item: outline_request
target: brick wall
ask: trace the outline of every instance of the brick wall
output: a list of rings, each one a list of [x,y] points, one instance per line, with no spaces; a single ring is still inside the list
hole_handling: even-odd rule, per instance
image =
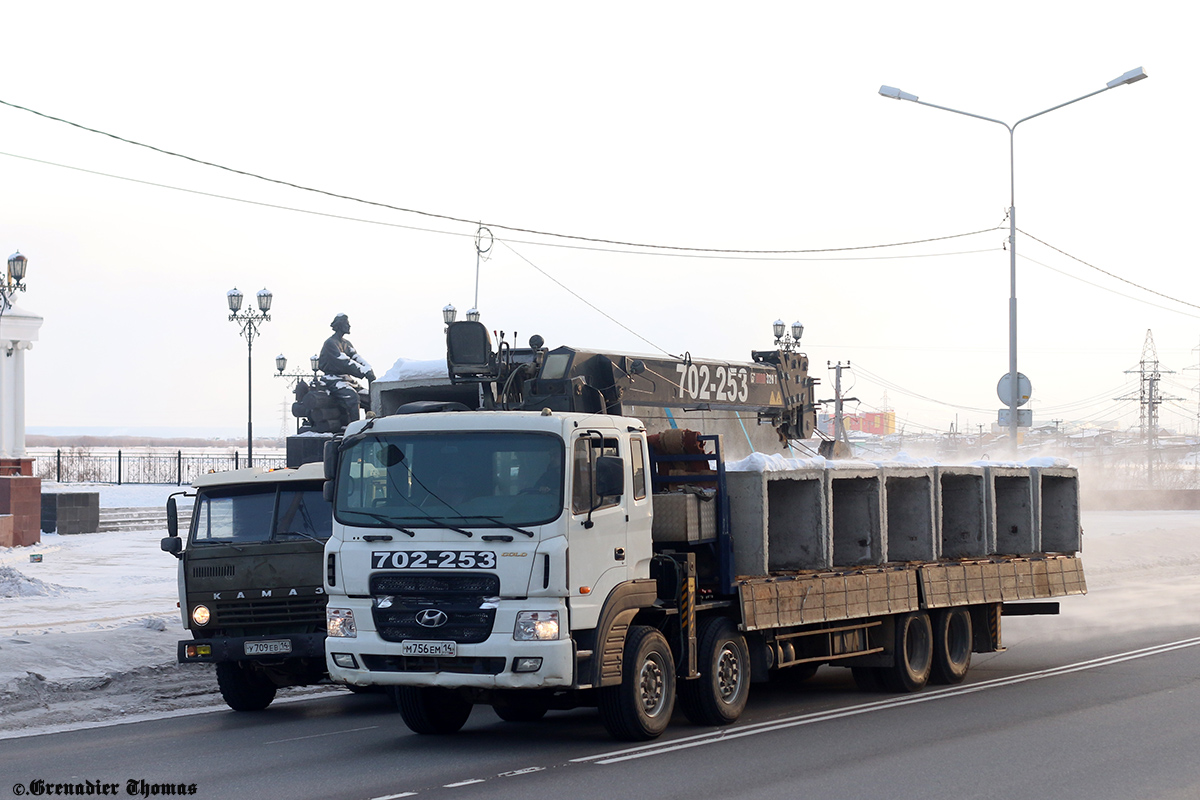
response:
[[[11,514],[13,518],[13,546],[25,546],[40,543],[41,515],[41,479],[36,477],[14,476],[0,476],[0,514]]]

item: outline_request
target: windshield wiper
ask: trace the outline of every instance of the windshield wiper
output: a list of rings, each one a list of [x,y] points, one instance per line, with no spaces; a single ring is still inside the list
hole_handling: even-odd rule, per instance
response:
[[[472,532],[446,523],[444,517],[422,516],[405,516],[406,519],[418,520],[430,523],[436,526],[453,530],[468,537],[474,537]],[[416,536],[413,531],[400,526],[398,522],[388,517],[365,511],[356,511],[359,513],[370,517],[411,536]]]
[[[323,545],[326,543],[323,540],[301,531],[277,531],[275,535],[277,536],[296,535],[303,537]]]
[[[393,520],[385,516],[365,511],[359,511],[355,513],[362,514],[378,521],[389,527],[406,534],[412,537],[416,537],[413,531],[403,527]]]
[[[503,520],[501,517],[484,515],[459,515],[456,519],[483,519],[488,520],[501,526],[523,534],[531,538],[536,537],[535,533],[516,526]]]

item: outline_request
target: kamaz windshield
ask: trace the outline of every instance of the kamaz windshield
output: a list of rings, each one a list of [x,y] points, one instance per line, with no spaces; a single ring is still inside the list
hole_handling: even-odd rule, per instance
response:
[[[192,531],[192,543],[242,543],[309,539],[325,540],[331,535],[332,519],[330,505],[323,500],[320,481],[263,486],[218,487],[201,491],[195,513],[196,519]]]
[[[347,447],[340,459],[334,517],[343,524],[368,527],[415,528],[527,527],[551,522],[563,512],[564,445],[559,438],[550,434],[494,432],[372,434]]]

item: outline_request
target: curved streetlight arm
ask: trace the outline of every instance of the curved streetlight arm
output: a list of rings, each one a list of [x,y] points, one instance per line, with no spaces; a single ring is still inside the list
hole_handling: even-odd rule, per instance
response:
[[[1016,238],[1015,183],[1015,129],[1019,124],[1117,87],[1139,81],[1148,77],[1143,68],[1137,67],[1110,81],[1102,88],[1023,118],[1010,125],[1000,120],[922,101],[916,96],[886,85],[880,87],[879,94],[892,99],[906,100],[922,105],[1002,125],[1008,130],[1010,138],[1010,191],[1009,228],[1010,283],[1009,314],[1009,369],[1010,395],[1007,401],[1010,416],[1008,424],[1011,450],[1016,454],[1019,423],[1019,401],[1017,357]]]

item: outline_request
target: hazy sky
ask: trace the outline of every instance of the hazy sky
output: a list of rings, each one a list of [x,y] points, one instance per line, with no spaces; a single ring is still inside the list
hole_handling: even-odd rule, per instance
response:
[[[1185,399],[1162,407],[1166,423],[1195,430],[1200,309],[1193,236],[1200,168],[1195,152],[1196,11],[1180,4],[748,3],[207,3],[6,3],[3,100],[106,132],[243,171],[390,205],[491,224],[498,240],[480,275],[479,305],[488,326],[555,344],[746,361],[751,350],[770,347],[770,322],[801,320],[823,398],[833,396],[826,360],[853,363],[847,386],[867,411],[889,404],[909,432],[994,422],[997,379],[1008,370],[1008,134],[1001,126],[878,96],[885,83],[927,101],[1011,122],[1091,91],[1138,65],[1152,76],[1022,124],[1016,134],[1016,202],[1020,229],[1099,269],[1176,299],[1153,295],[1019,236],[1020,369],[1033,380],[1035,418],[1137,423],[1137,404],[1111,400],[1133,390],[1146,329],[1153,329],[1168,393]],[[259,435],[279,431],[285,382],[272,377],[276,353],[305,368],[338,311],[349,314],[355,347],[382,374],[397,358],[432,359],[444,353],[440,308],[472,306],[475,288],[474,225],[325,197],[202,166],[0,105],[0,247],[29,256],[28,289],[17,305],[45,316],[40,340],[28,357],[28,426],[189,427],[236,435],[246,420],[246,342],[227,318],[226,291],[274,292],[273,316],[254,345],[254,424]],[[749,250],[812,250],[861,247],[988,232],[924,244],[774,258],[702,258],[520,233],[513,228],[646,244]]]

